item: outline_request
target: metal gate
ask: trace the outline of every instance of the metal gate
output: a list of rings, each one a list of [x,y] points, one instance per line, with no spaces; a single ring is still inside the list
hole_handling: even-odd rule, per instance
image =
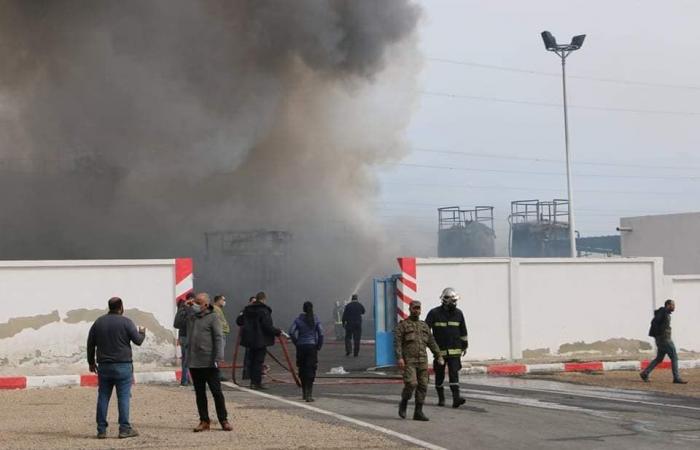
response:
[[[396,282],[401,275],[394,275],[387,278],[374,278],[373,283],[374,315],[375,327],[375,361],[377,367],[390,366],[396,365],[396,360],[393,347],[394,341],[394,337],[393,332],[396,325],[398,316],[397,309]]]

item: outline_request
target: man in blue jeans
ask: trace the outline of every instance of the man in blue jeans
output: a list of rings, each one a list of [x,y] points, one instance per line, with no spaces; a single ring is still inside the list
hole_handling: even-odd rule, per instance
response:
[[[675,302],[671,298],[665,301],[664,306],[655,311],[649,332],[649,336],[654,337],[656,342],[657,350],[657,355],[655,359],[651,361],[647,368],[640,373],[640,376],[644,382],[648,382],[650,374],[658,364],[662,362],[665,355],[669,355],[672,365],[673,383],[678,384],[688,384],[685,380],[681,379],[678,364],[678,357],[676,349],[671,337],[671,315],[675,310]]]
[[[96,372],[98,376],[98,395],[96,412],[97,432],[97,439],[105,439],[108,425],[107,418],[108,407],[113,388],[116,387],[118,403],[119,419],[119,438],[126,438],[138,436],[138,432],[132,427],[129,421],[129,411],[133,370],[131,342],[137,345],[141,345],[145,338],[145,328],[141,327],[137,328],[131,320],[123,316],[124,309],[122,300],[116,296],[108,300],[109,312],[95,321],[89,331],[87,343],[87,356],[90,372]]]

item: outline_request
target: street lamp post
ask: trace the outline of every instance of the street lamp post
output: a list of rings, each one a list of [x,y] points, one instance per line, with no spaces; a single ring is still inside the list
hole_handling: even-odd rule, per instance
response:
[[[572,52],[581,48],[585,39],[585,35],[578,35],[573,37],[570,44],[557,44],[555,37],[548,31],[543,31],[541,34],[546,50],[553,52],[560,57],[562,65],[563,108],[564,114],[565,147],[568,205],[569,238],[570,240],[570,256],[573,258],[577,257],[575,230],[574,209],[571,176],[571,162],[569,146],[568,119],[565,68],[565,63],[566,59]]]

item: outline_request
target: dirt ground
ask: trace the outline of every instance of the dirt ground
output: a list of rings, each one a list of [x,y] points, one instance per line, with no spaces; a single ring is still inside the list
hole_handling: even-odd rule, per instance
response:
[[[131,407],[131,423],[141,433],[139,437],[119,440],[116,436],[118,432],[116,397],[110,402],[108,439],[96,440],[95,417],[96,389],[83,387],[31,390],[0,391],[0,449],[152,448],[156,449],[215,448],[285,449],[294,448],[405,448],[404,443],[389,440],[380,434],[351,426],[337,420],[314,417],[311,412],[281,405],[256,406],[244,393],[232,392],[226,397],[240,397],[240,402],[227,401],[227,407],[234,431],[229,433],[221,431],[217,423],[212,422],[213,431],[193,434],[192,429],[198,422],[194,394],[191,389],[177,386],[134,385]],[[210,398],[210,414],[213,414],[213,403]]]
[[[693,369],[681,370],[681,377],[689,383],[685,385],[672,384],[672,375],[670,369],[658,369],[653,371],[648,382],[642,382],[637,371],[619,371],[584,373],[560,373],[548,375],[528,376],[534,378],[552,380],[613,388],[632,389],[642,391],[662,392],[662,393],[700,398],[700,369]]]

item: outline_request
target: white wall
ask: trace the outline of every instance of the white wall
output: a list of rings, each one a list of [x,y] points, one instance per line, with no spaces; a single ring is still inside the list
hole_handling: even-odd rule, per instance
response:
[[[676,309],[672,316],[671,324],[672,326],[672,334],[677,350],[683,349],[696,351],[700,350],[700,326],[698,326],[698,318],[700,318],[700,275],[678,275],[666,277],[670,280],[670,287],[667,297],[675,299]],[[664,299],[661,299],[659,306],[662,304]]]
[[[509,322],[509,288],[508,284],[509,264],[506,258],[493,258],[488,260],[467,260],[448,258],[417,259],[417,295],[419,300],[423,302],[423,319],[430,309],[441,304],[439,297],[443,289],[448,286],[455,288],[461,295],[459,306],[462,310],[467,321],[468,333],[476,338],[470,340],[469,356],[477,359],[488,358],[495,354],[508,356],[510,347]]]
[[[662,258],[570,259],[480,258],[463,259],[441,258],[416,258],[416,297],[424,303],[424,317],[429,309],[440,304],[439,295],[444,287],[454,287],[462,295],[458,306],[465,312],[470,338],[469,359],[520,358],[524,349],[548,348],[555,354],[560,345],[580,341],[588,343],[615,338],[624,338],[651,341],[647,334],[653,310],[669,297],[677,298],[678,309],[673,318],[673,335],[678,348],[700,351],[700,329],[693,322],[700,314],[700,276],[686,277],[664,277]]]
[[[134,318],[136,323],[151,328],[142,347],[134,347],[134,360],[163,364],[172,362],[175,355],[174,337],[172,326],[175,309],[175,260],[92,260],[88,261],[0,261],[0,289],[5,301],[0,313],[0,368],[18,368],[45,365],[86,364],[85,348],[88,331],[93,321],[89,319],[70,324],[69,314],[93,316],[101,311],[106,312],[108,299],[114,295],[123,299],[127,316]],[[54,310],[58,315],[49,323],[44,325],[38,316],[53,314]]]

